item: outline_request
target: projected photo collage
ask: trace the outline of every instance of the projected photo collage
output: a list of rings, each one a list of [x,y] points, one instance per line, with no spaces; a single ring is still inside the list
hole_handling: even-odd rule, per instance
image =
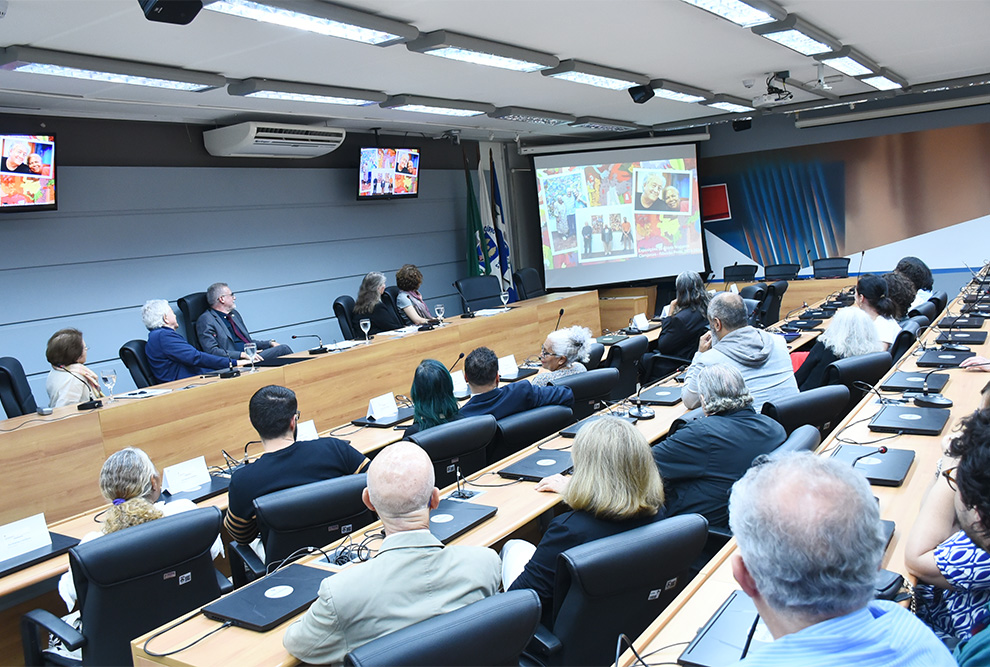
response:
[[[412,149],[362,149],[361,156],[360,171],[359,196],[364,197],[395,195],[409,195],[417,193],[418,183],[419,151]]]
[[[54,160],[54,137],[43,135],[0,135],[0,206],[29,206],[53,203],[55,199]]]

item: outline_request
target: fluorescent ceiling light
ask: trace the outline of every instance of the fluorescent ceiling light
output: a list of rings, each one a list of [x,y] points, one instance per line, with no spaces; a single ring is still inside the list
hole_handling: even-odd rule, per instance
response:
[[[378,105],[384,108],[413,112],[462,117],[476,116],[489,113],[495,110],[494,105],[458,100],[449,100],[438,98],[408,95],[398,95],[389,97]]]
[[[267,0],[263,3],[250,0],[219,0],[204,6],[207,10],[315,33],[359,42],[367,44],[384,46],[416,38],[420,32],[415,27],[397,21],[324,2],[311,2],[304,5],[290,0]]]
[[[799,18],[795,15],[789,15],[786,19],[773,23],[752,27],[752,32],[789,48],[803,55],[810,56],[839,50],[843,47],[837,40]]]
[[[634,123],[613,120],[596,117],[586,116],[577,118],[571,125],[573,127],[599,131],[622,132],[631,130],[642,129],[641,126]]]
[[[224,86],[225,79],[218,75],[127,61],[16,46],[0,49],[0,68],[18,72],[74,78],[105,83],[132,85],[196,92]]]
[[[701,102],[709,98],[713,95],[708,91],[667,80],[656,79],[651,81],[649,85],[654,91],[656,96],[670,100],[688,103],[692,103]]]
[[[764,0],[748,0],[744,2],[740,0],[682,0],[685,2],[721,17],[743,27],[751,27],[784,19],[787,15],[786,11],[777,4]]]
[[[565,60],[555,67],[542,70],[541,74],[570,81],[612,90],[624,90],[637,85],[645,85],[649,82],[646,77],[619,70],[574,60]]]
[[[454,33],[443,30],[437,30],[420,36],[406,45],[408,50],[466,62],[516,71],[529,72],[557,66],[560,60],[551,55],[510,45]]]
[[[857,51],[848,46],[843,46],[840,50],[813,56],[816,60],[848,76],[855,77],[870,75],[880,71],[880,66]]]
[[[876,75],[859,77],[859,80],[878,90],[885,91],[900,89],[907,87],[907,81],[900,77],[882,68]]]
[[[574,116],[519,107],[501,107],[487,114],[492,118],[515,122],[554,126],[572,123],[577,119]]]
[[[752,112],[756,108],[749,106],[748,102],[742,99],[720,94],[715,96],[709,101],[703,103],[704,105],[731,113],[737,113]]]
[[[253,78],[228,84],[227,91],[230,95],[263,99],[357,106],[373,104],[385,101],[387,96],[380,92],[268,80]]]

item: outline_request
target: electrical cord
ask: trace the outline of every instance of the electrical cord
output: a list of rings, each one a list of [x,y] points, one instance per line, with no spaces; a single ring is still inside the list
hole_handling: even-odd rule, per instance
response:
[[[524,480],[518,479],[509,481],[509,482],[497,484],[481,484],[471,480],[465,479],[464,482],[466,485],[483,488],[492,488],[509,486],[517,484]],[[487,475],[497,475],[497,472],[489,471],[473,479],[480,479]]]
[[[149,643],[154,639],[197,616],[197,614],[193,614],[186,618],[178,621],[155,633],[144,642],[142,649],[147,655],[154,657],[167,657],[188,649],[210,636],[232,625],[232,621],[226,621],[220,626],[210,631],[193,641],[177,649],[162,653],[153,652],[148,647]]]
[[[0,432],[12,432],[17,430],[27,424],[34,422],[54,422],[66,419],[77,415],[75,413],[71,413],[63,416],[51,419],[41,419],[35,418],[27,420],[10,429],[0,429]]]
[[[343,436],[348,437],[357,433],[368,427],[364,425],[358,426],[355,430],[344,433],[340,433],[341,429],[348,428],[351,424],[344,424],[333,429],[329,431],[329,435],[333,436],[337,436],[339,435]]]

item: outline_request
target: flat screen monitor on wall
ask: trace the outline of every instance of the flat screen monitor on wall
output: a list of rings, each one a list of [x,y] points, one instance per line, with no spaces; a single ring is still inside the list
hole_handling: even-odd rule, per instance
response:
[[[30,135],[0,134],[0,211],[56,210],[55,173],[55,135]]]
[[[686,270],[706,271],[704,242],[701,227],[696,147],[692,144],[675,145],[541,156],[534,159],[546,280],[547,287],[568,288],[643,280],[672,276]]]
[[[361,148],[358,199],[407,198],[417,197],[419,189],[418,185],[420,166],[420,150],[415,148]]]

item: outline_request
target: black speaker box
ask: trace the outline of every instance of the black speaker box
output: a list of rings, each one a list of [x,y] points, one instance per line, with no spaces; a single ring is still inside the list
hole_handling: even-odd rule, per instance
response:
[[[152,21],[180,25],[187,25],[197,16],[203,6],[202,0],[138,0],[147,19]]]

